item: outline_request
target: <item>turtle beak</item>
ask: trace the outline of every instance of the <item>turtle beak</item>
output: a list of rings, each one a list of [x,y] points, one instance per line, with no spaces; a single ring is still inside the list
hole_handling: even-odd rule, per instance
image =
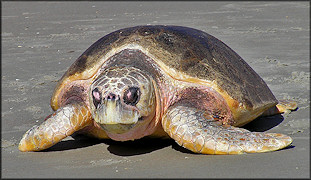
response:
[[[128,131],[133,127],[135,126],[139,119],[139,113],[137,110],[124,106],[121,102],[119,97],[112,94],[110,94],[105,98],[101,104],[99,104],[95,112],[95,116],[94,119],[97,123],[99,125],[105,130],[112,133],[116,133],[119,134],[124,133]]]

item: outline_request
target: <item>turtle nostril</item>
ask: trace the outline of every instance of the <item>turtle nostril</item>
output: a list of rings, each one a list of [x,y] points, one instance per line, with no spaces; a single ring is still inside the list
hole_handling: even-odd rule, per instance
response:
[[[112,93],[111,93],[107,96],[107,100],[112,100],[112,101],[116,99],[116,95]]]

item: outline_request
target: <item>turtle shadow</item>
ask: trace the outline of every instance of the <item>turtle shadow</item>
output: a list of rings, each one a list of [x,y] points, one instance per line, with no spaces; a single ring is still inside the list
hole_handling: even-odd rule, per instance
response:
[[[284,117],[280,114],[276,114],[278,115],[269,116],[259,117],[255,119],[249,123],[241,127],[242,128],[249,130],[249,131],[262,132],[266,131],[273,128],[274,127],[280,124],[284,119]]]
[[[138,155],[145,154],[167,147],[172,145],[176,142],[172,139],[155,138],[151,138],[147,137],[133,141],[127,141],[123,142],[119,141],[115,141],[110,139],[101,139],[91,138],[80,134],[76,135],[72,135],[73,140],[70,140],[62,141],[58,143],[47,149],[41,151],[45,152],[64,151],[69,150],[78,149],[95,145],[102,143],[106,144],[108,146],[107,150],[111,153],[115,155],[122,156],[133,156]]]
[[[172,147],[173,149],[182,153],[196,155],[207,155],[205,154],[195,153],[190,150],[187,149],[179,145],[175,142],[172,144]]]
[[[77,149],[78,149],[95,145],[103,142],[101,141],[103,140],[87,137],[88,136],[78,135],[72,135],[73,140],[71,140],[61,141],[49,148],[41,151],[45,152],[62,151]]]
[[[281,149],[275,151],[289,150],[288,149],[296,148],[295,147],[294,145],[290,145],[286,147]]]
[[[110,140],[111,141],[104,142],[110,146],[107,148],[109,152],[115,155],[122,156],[132,156],[150,153],[151,152],[173,145],[175,141],[172,139],[154,138],[147,137],[133,141],[127,141],[123,142]]]

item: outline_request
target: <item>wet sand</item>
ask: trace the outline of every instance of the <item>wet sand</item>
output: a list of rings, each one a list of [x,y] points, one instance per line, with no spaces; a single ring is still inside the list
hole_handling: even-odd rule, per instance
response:
[[[303,2],[111,2],[2,2],[2,112],[1,146],[2,156],[2,178],[89,178],[93,177],[104,178],[166,178],[170,177],[179,178],[289,178],[306,178],[310,176],[310,107],[309,14],[309,2]],[[265,81],[278,99],[290,99],[298,102],[299,109],[289,114],[257,119],[246,127],[251,130],[283,133],[289,135],[294,139],[291,147],[279,151],[259,154],[231,155],[201,155],[191,153],[170,140],[148,139],[122,143],[108,140],[93,140],[81,136],[69,137],[47,151],[22,153],[17,148],[18,143],[23,134],[31,127],[42,122],[52,111],[49,104],[54,87],[68,67],[93,43],[101,37],[115,30],[126,27],[147,24],[162,24],[188,26],[202,30],[222,40],[240,55]]]

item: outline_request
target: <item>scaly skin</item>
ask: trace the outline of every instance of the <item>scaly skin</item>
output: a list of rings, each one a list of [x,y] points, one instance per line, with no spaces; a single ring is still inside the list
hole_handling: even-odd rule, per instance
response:
[[[57,110],[40,125],[39,126],[35,125],[25,133],[19,144],[19,151],[38,151],[46,149],[61,141],[61,140],[79,130],[93,123],[90,112],[86,106],[82,103],[75,103],[73,104],[69,104]]]
[[[162,125],[165,131],[180,145],[196,153],[209,154],[232,154],[255,153],[274,151],[286,147],[291,144],[292,140],[290,137],[282,134],[273,133],[251,132],[245,129],[222,124],[222,122],[218,121],[210,114],[200,111],[185,104],[177,103],[176,105],[169,107],[162,121]]]

